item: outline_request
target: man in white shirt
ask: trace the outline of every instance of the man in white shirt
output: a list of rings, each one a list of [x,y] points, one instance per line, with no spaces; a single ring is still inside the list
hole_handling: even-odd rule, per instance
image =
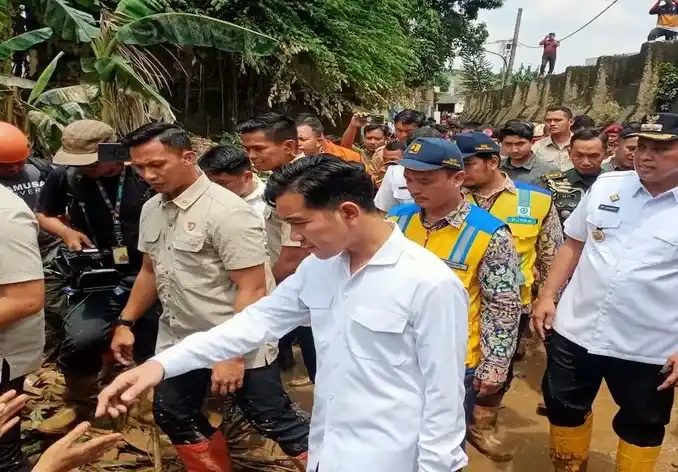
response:
[[[263,221],[267,206],[263,199],[265,185],[252,170],[252,164],[243,148],[235,145],[218,145],[208,150],[200,157],[198,164],[210,180],[226,188],[248,202],[261,216]]]
[[[134,398],[160,381],[247,352],[267,342],[274,341],[302,324],[312,323],[318,355],[318,369],[309,446],[308,471],[339,472],[447,472],[460,470],[468,461],[461,447],[465,434],[463,377],[466,348],[468,297],[460,281],[438,257],[404,237],[397,226],[381,217],[372,202],[373,182],[363,170],[323,154],[290,163],[271,175],[264,197],[291,226],[291,236],[313,253],[274,292],[215,329],[194,335],[145,364],[121,375],[101,393],[97,413],[118,416]]]
[[[551,455],[557,471],[577,472],[586,470],[592,427],[591,406],[604,379],[619,409],[612,426],[620,439],[616,467],[617,472],[641,472],[654,470],[673,405],[673,384],[678,375],[678,364],[668,360],[675,352],[678,335],[678,314],[675,295],[678,291],[678,233],[672,223],[678,219],[678,114],[660,114],[649,117],[641,128],[635,159],[635,171],[614,172],[601,175],[565,222],[564,231],[568,239],[558,252],[533,312],[534,327],[547,342],[547,367],[542,386],[551,427]],[[556,309],[556,294],[571,276],[570,281]]]

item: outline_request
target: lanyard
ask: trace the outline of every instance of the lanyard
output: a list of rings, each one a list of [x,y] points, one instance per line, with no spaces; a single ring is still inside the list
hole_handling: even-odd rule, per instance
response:
[[[113,229],[117,247],[123,246],[123,242],[122,225],[120,219],[120,212],[123,193],[124,183],[127,169],[125,166],[120,175],[117,189],[115,205],[113,205],[107,193],[99,179],[95,181],[102,197],[106,205],[110,210],[113,221]]]

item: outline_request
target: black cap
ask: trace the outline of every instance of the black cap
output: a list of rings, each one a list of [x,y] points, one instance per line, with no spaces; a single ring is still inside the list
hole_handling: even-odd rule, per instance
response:
[[[643,138],[656,141],[669,141],[678,140],[678,114],[668,113],[658,113],[660,114],[646,115],[644,118],[641,125],[640,130],[636,135]]]

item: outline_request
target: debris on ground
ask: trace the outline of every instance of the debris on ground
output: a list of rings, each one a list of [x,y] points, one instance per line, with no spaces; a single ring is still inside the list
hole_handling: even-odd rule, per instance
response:
[[[95,437],[109,433],[117,429],[123,434],[123,445],[109,452],[98,461],[80,469],[84,471],[116,471],[131,470],[147,472],[179,472],[185,470],[169,440],[152,421],[150,396],[135,405],[122,423],[115,424],[110,421],[94,421],[87,437]],[[258,435],[254,429],[245,419],[241,411],[229,401],[210,401],[209,406],[220,403],[223,411],[207,410],[208,418],[216,426],[222,423],[222,430],[228,439],[235,470],[245,472],[303,472],[301,466],[293,459],[284,454],[276,443]],[[24,387],[29,399],[22,415],[22,425],[23,449],[32,461],[37,461],[40,454],[59,438],[44,435],[37,430],[38,425],[63,405],[62,397],[65,390],[65,382],[62,375],[57,372],[54,365],[45,365],[41,370],[27,376]]]

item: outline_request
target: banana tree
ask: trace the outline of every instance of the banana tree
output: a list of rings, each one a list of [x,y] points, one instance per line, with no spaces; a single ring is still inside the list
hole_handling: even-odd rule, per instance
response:
[[[98,22],[91,15],[74,7],[66,0],[25,0],[27,7],[39,17],[42,22],[53,29],[62,39],[90,44],[93,56],[82,60],[80,64],[87,77],[91,77],[100,90],[101,118],[122,133],[126,133],[146,122],[152,117],[173,120],[174,116],[171,105],[162,93],[169,85],[169,74],[160,61],[149,51],[148,46],[163,44],[210,47],[230,52],[239,52],[250,55],[268,55],[274,53],[277,43],[273,38],[233,24],[206,16],[169,11],[161,0],[121,0],[114,11],[102,10]]]

